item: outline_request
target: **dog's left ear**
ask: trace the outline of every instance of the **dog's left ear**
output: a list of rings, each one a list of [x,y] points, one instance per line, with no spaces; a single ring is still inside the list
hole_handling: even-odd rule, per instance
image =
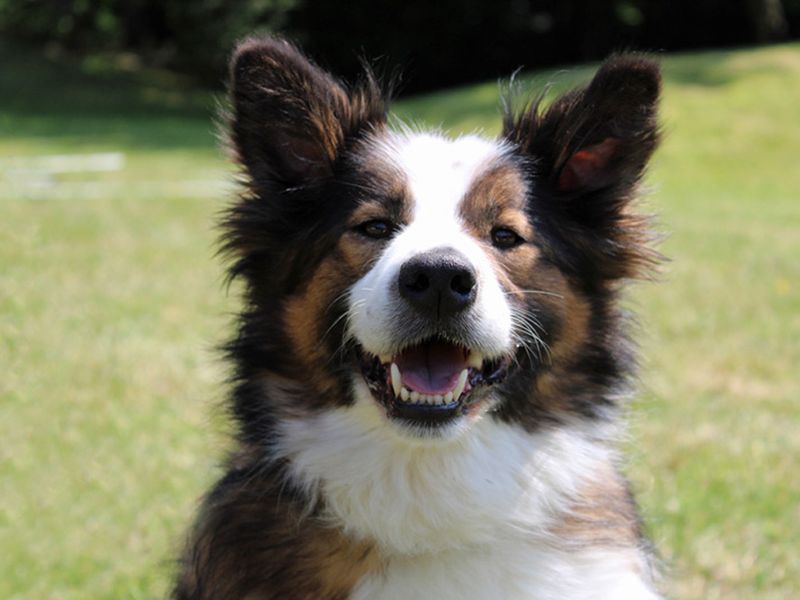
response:
[[[578,232],[576,243],[583,243],[581,250],[603,277],[612,278],[632,275],[634,263],[643,261],[644,249],[635,247],[644,238],[642,221],[634,222],[626,212],[626,208],[635,195],[636,187],[658,142],[657,111],[661,85],[659,67],[654,61],[639,55],[614,55],[602,65],[588,86],[569,92],[558,98],[543,112],[536,102],[518,114],[506,114],[502,135],[530,159],[536,187],[553,202],[553,210],[569,218],[569,229]]]
[[[385,124],[387,109],[384,95],[371,73],[367,72],[361,85],[353,89],[348,89],[328,73],[314,64],[292,44],[278,37],[248,38],[239,44],[232,58],[230,67],[232,112],[231,117],[231,138],[238,159],[246,169],[256,187],[289,187],[313,185],[333,175],[336,162],[348,142],[369,128]]]
[[[609,187],[630,185],[638,180],[658,141],[657,112],[661,81],[658,65],[652,60],[636,55],[618,55],[607,60],[586,88],[574,90],[560,97],[542,114],[537,102],[519,115],[506,115],[503,135],[536,160],[538,175],[544,178],[557,194],[578,195]]]

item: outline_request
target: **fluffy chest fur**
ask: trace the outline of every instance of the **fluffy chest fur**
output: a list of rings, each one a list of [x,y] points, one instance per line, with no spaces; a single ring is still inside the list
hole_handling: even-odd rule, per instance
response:
[[[607,473],[610,457],[607,449],[577,424],[530,433],[515,425],[485,419],[475,425],[472,433],[443,444],[421,441],[413,445],[387,431],[364,388],[356,405],[308,418],[281,422],[277,454],[287,458],[293,480],[303,486],[309,495],[317,494],[324,500],[328,517],[354,537],[372,539],[386,555],[436,554],[441,551],[492,543],[506,539],[546,538],[574,497],[588,484]]]
[[[445,447],[423,443],[409,447],[404,440],[387,436],[364,388],[356,405],[313,418],[282,423],[278,453],[290,460],[292,476],[311,496],[319,496],[326,508],[323,518],[356,539],[368,539],[376,542],[382,565],[359,579],[352,591],[353,599],[436,598],[444,599],[521,598],[657,598],[648,583],[649,567],[638,548],[582,545],[579,539],[565,540],[559,535],[573,508],[581,512],[580,502],[592,502],[588,495],[599,488],[613,496],[615,487],[607,485],[614,457],[608,448],[608,431],[603,432],[579,422],[531,434],[514,425],[482,421],[471,436],[454,441]],[[625,525],[621,521],[604,525],[611,529]]]
[[[657,596],[641,574],[641,559],[630,551],[594,551],[565,553],[544,545],[505,541],[492,545],[439,553],[433,556],[393,559],[382,572],[365,577],[356,586],[351,597],[360,600],[398,600],[408,598],[455,600],[478,600],[494,598],[536,600],[553,600],[566,598],[577,600],[657,600]]]

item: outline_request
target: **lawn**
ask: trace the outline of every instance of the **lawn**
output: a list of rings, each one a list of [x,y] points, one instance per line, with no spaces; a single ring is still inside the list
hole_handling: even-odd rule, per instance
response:
[[[225,338],[236,297],[224,294],[222,267],[214,257],[214,220],[231,186],[232,173],[215,142],[213,95],[192,90],[176,75],[99,62],[52,62],[0,44],[0,366],[0,598],[150,598],[164,595],[177,546],[200,494],[217,473],[216,460],[224,453],[226,424],[221,415],[225,372],[214,347]],[[670,571],[667,588],[673,598],[791,598],[800,594],[800,191],[800,44],[665,56],[664,143],[649,174],[650,204],[667,236],[661,250],[671,258],[659,283],[638,285],[629,299],[641,316],[644,360],[640,393],[632,410],[629,469],[652,534]],[[497,84],[489,83],[406,100],[396,107],[402,118],[461,131],[497,132]],[[64,174],[51,179],[30,171],[31,155],[122,152],[125,166],[116,172]],[[589,66],[522,76],[523,85],[559,89],[589,77]]]

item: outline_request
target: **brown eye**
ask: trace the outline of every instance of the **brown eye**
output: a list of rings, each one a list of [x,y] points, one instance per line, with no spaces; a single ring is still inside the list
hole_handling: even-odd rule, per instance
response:
[[[502,227],[493,228],[491,235],[493,245],[500,249],[509,249],[521,244],[524,240],[515,232],[508,228]]]
[[[357,226],[357,230],[365,236],[374,239],[384,239],[389,237],[394,231],[394,226],[391,222],[386,220],[375,219],[363,223]]]

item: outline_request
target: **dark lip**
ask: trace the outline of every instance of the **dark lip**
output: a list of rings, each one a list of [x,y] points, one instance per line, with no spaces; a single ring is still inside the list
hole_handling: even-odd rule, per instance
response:
[[[468,377],[469,392],[462,395],[459,399],[444,405],[428,405],[410,404],[397,401],[389,384],[388,364],[382,363],[379,357],[368,353],[357,345],[355,351],[357,361],[365,381],[373,397],[385,410],[389,418],[399,420],[415,426],[434,427],[443,425],[475,410],[486,398],[485,390],[505,380],[513,363],[511,355],[485,361],[481,369],[469,368]]]

